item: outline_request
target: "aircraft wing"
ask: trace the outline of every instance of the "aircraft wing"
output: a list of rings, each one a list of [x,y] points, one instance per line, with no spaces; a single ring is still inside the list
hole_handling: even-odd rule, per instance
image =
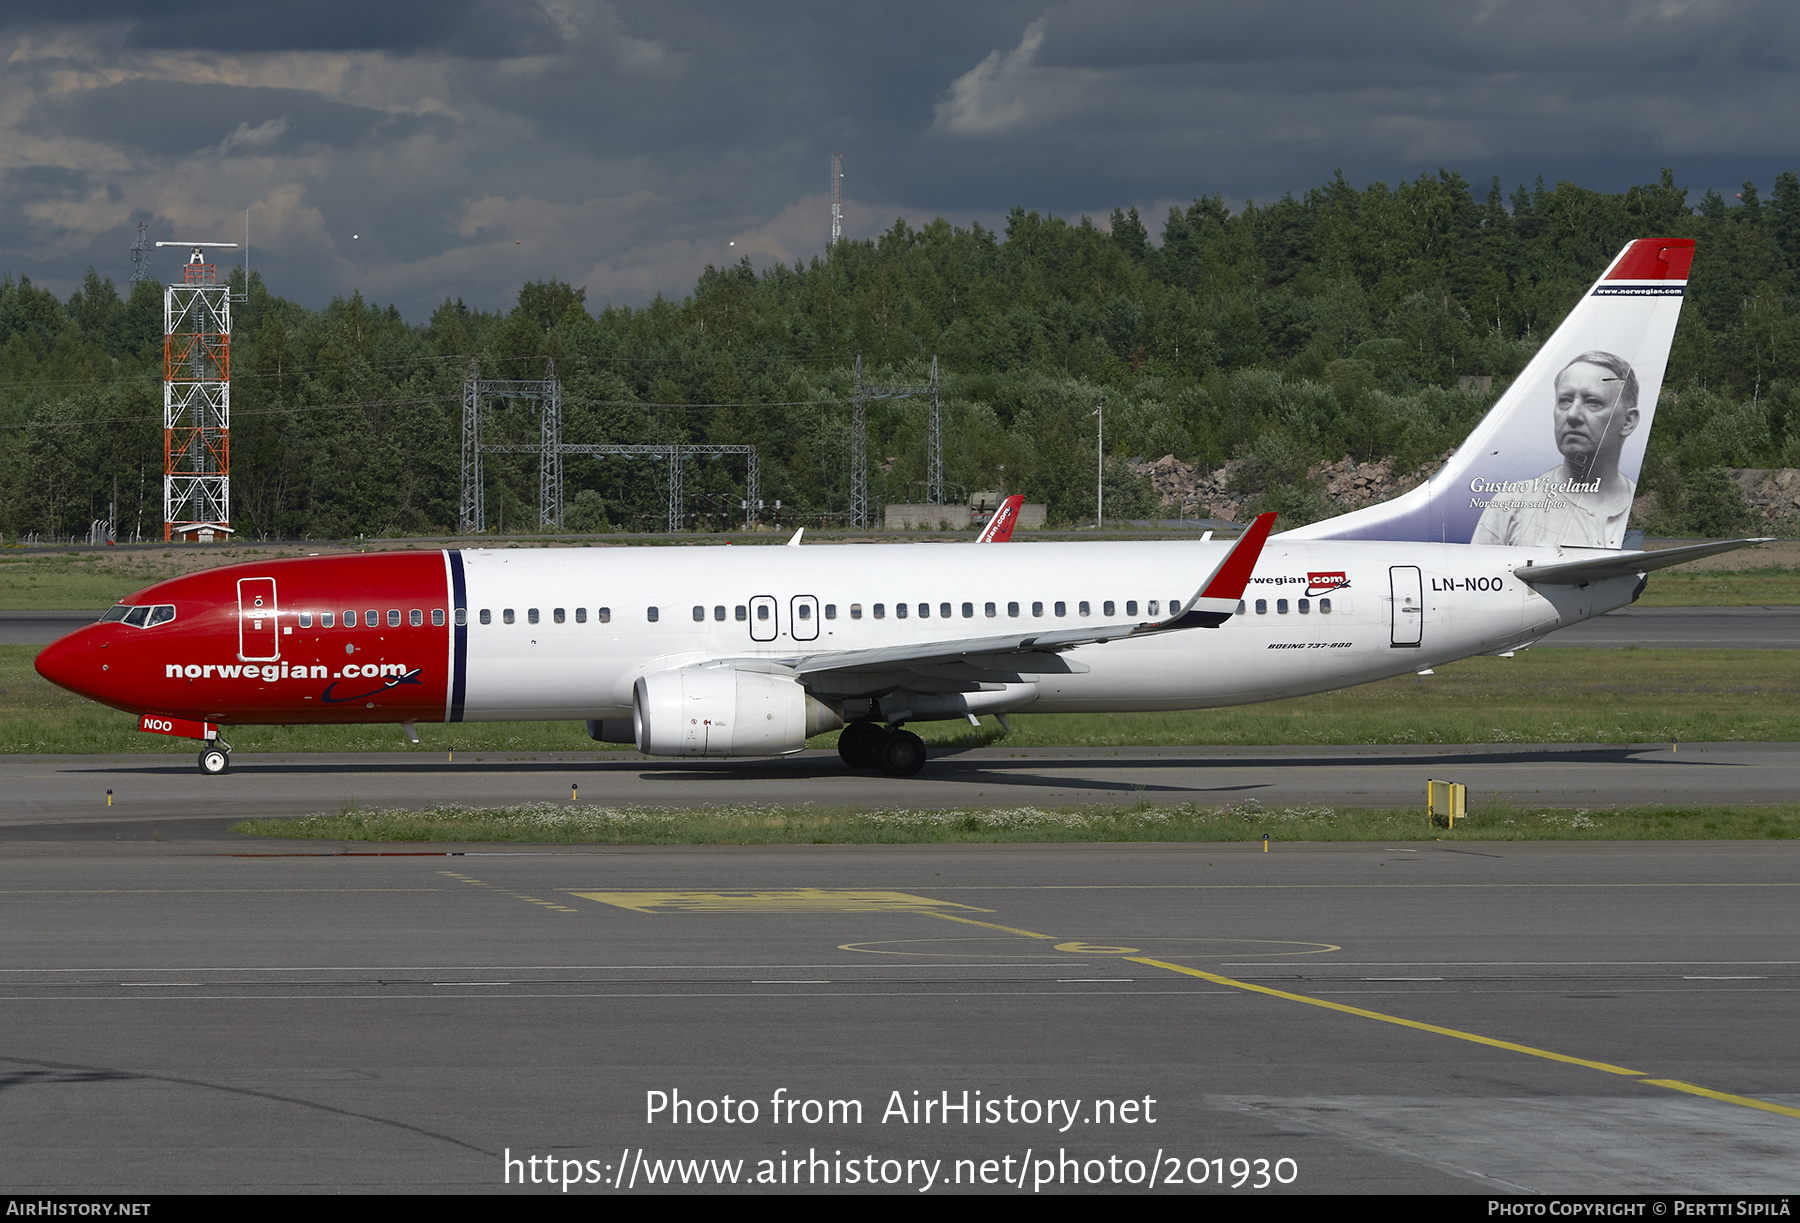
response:
[[[825,652],[777,660],[798,677],[889,672],[923,665],[965,663],[988,670],[1028,673],[1070,672],[1082,668],[1056,656],[1074,647],[1198,628],[1217,628],[1234,614],[1277,515],[1268,512],[1257,517],[1192,597],[1158,621],[1021,632],[848,651]]]
[[[1601,557],[1549,565],[1522,566],[1513,570],[1514,577],[1529,584],[1581,585],[1594,581],[1652,571],[1769,541],[1772,537],[1715,541],[1697,545],[1647,552],[1610,553]]]

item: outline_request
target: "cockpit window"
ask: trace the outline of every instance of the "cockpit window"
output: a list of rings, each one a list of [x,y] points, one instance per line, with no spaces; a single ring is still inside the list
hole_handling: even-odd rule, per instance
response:
[[[101,622],[121,622],[137,628],[151,627],[171,621],[177,617],[175,605],[150,605],[130,606],[121,604],[109,609],[101,618]]]

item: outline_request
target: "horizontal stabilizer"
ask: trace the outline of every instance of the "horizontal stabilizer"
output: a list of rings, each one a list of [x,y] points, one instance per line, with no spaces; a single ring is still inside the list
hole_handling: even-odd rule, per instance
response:
[[[1698,559],[1771,541],[1770,537],[1718,541],[1651,552],[1631,552],[1545,566],[1522,566],[1514,570],[1514,576],[1529,584],[1580,584],[1671,567]]]

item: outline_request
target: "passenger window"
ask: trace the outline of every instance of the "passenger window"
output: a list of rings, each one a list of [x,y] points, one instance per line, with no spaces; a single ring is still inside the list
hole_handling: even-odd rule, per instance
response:
[[[346,610],[343,614],[343,623],[345,628],[353,628],[357,626],[357,613],[353,610]]]
[[[502,619],[505,624],[513,624],[515,621],[515,616],[514,609],[508,608],[502,610]]]
[[[422,609],[411,609],[409,613],[409,624],[414,627],[422,626],[424,622],[424,618]]]
[[[918,614],[920,618],[929,618],[931,614],[931,606],[927,603],[920,603],[918,606]]]
[[[335,617],[332,611],[321,612],[320,619],[321,626],[325,628],[330,628],[334,626],[334,621]]]
[[[1116,605],[1114,601],[1108,600],[1103,602],[1102,607],[1102,614],[1107,617],[1113,617],[1116,613]]]
[[[1255,612],[1260,615],[1267,614],[1268,608],[1267,599],[1257,599],[1255,605]]]
[[[863,615],[863,609],[861,604],[851,604],[849,610],[849,615],[852,620],[860,620]]]
[[[651,606],[647,608],[647,620],[653,624],[659,621],[659,608],[655,606]]]
[[[1009,617],[1015,618],[1019,617],[1021,613],[1020,604],[1017,602],[1009,602],[1007,605],[1007,613]]]
[[[535,608],[531,608],[527,610],[527,620],[529,624],[538,624],[540,619],[539,609]]]
[[[587,609],[584,607],[579,607],[574,610],[575,623],[584,624],[587,620]]]
[[[1130,600],[1125,602],[1126,615],[1130,617],[1136,617],[1138,614],[1138,603],[1134,600]]]
[[[835,604],[828,604],[824,605],[824,618],[827,620],[835,620],[837,617],[837,608]]]
[[[748,616],[747,606],[743,605],[736,605],[734,612],[734,617],[736,621],[743,622],[747,620]]]
[[[601,607],[597,609],[597,618],[600,623],[609,623],[611,618],[611,611],[609,607]]]
[[[566,622],[566,614],[565,609],[559,607],[554,609],[552,615],[554,624],[562,624]]]
[[[1241,615],[1245,614],[1246,606],[1245,601],[1239,600],[1237,605],[1236,614]]]
[[[468,613],[466,607],[459,607],[455,609],[454,623],[458,627],[466,627],[468,622]],[[329,619],[326,620],[327,627],[329,627]]]
[[[1300,614],[1309,614],[1310,610],[1310,600],[1303,598],[1297,600],[1297,609]]]
[[[1032,615],[1035,617],[1042,617],[1044,614],[1044,604],[1041,602],[1032,602]]]
[[[997,608],[995,603],[991,602],[987,602],[984,606],[984,613],[987,618],[995,618],[997,614]]]
[[[379,612],[375,609],[367,609],[364,614],[364,622],[366,626],[372,628],[379,627],[380,621]]]
[[[942,602],[939,606],[939,617],[948,619],[952,617],[953,613],[951,604]]]
[[[1067,613],[1067,604],[1061,600],[1054,603],[1054,614],[1058,617],[1064,617]]]
[[[897,618],[907,618],[908,612],[908,606],[904,603],[899,603],[895,605],[895,614]]]
[[[1330,614],[1332,610],[1332,600],[1328,597],[1319,599],[1319,610],[1321,614]]]
[[[759,604],[756,609],[756,616],[759,621],[765,621],[769,619],[770,615],[770,608],[768,604]]]
[[[1159,603],[1155,600],[1151,600],[1147,602],[1146,612],[1148,616],[1154,617],[1159,615]]]
[[[692,618],[694,622],[704,622],[705,618],[705,609],[703,605],[694,605],[692,608]]]
[[[1284,599],[1278,599],[1276,603],[1276,608],[1277,614],[1287,614],[1289,610],[1288,600]]]
[[[308,612],[301,612],[298,616],[298,626],[304,628],[309,628],[312,624],[312,614]]]
[[[1091,615],[1091,609],[1089,601],[1082,601],[1078,603],[1077,611],[1079,615],[1085,617]]]
[[[387,615],[387,622],[390,627],[399,627],[401,620],[401,612],[397,609],[389,609]]]
[[[803,602],[797,608],[798,617],[800,620],[807,621],[811,619],[811,605]]]
[[[492,621],[491,609],[480,609],[479,616],[479,622],[483,625],[489,625]]]
[[[885,605],[881,603],[875,603],[872,609],[873,619],[883,619],[885,616]]]
[[[445,623],[445,613],[443,609],[433,609],[431,614],[432,616],[432,624],[435,626],[443,626]]]
[[[964,618],[973,618],[974,614],[974,605],[970,602],[966,602],[962,604],[962,614]]]
[[[715,605],[713,611],[713,619],[718,622],[722,622],[726,620],[727,613],[725,605]]]

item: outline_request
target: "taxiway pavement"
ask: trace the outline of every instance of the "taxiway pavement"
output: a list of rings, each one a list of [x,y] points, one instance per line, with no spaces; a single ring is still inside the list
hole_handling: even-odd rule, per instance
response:
[[[664,848],[406,847],[394,856],[320,856],[318,844],[40,846],[0,858],[0,1059],[7,1090],[6,1190],[16,1193],[505,1191],[561,1195],[536,1160],[587,1181],[574,1192],[754,1189],[867,1192],[871,1173],[886,1192],[1133,1192],[1155,1183],[1163,1192],[1789,1193],[1800,1162],[1800,1008],[1800,846],[1784,843],[1235,846],[1231,845]]]
[[[111,836],[192,827],[199,836],[237,819],[333,812],[347,804],[418,809],[442,803],[481,805],[570,801],[573,789],[587,805],[685,807],[745,804],[935,808],[1190,801],[1213,805],[1254,797],[1265,805],[1400,806],[1420,804],[1429,778],[1463,781],[1474,802],[1496,797],[1520,804],[1775,803],[1800,795],[1800,743],[1663,744],[1648,745],[1520,745],[1215,748],[986,748],[933,752],[922,775],[900,779],[846,769],[834,752],[813,750],[776,760],[666,762],[628,751],[580,753],[464,753],[453,761],[426,752],[304,755],[240,754],[226,776],[203,776],[188,755],[0,755],[0,840]]]

